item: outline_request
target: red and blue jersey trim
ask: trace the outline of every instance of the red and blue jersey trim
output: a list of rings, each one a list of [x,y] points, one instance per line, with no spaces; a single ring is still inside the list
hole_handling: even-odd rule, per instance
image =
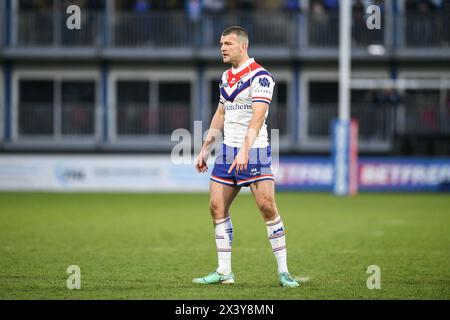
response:
[[[261,102],[266,103],[270,105],[271,99],[270,99],[266,97],[252,97],[252,102]]]
[[[233,102],[238,95],[243,91],[248,88],[256,77],[263,75],[267,75],[274,79],[270,73],[263,69],[263,70],[259,71],[248,80],[243,83],[234,91],[230,94],[227,93],[224,87],[220,87],[220,92],[223,98],[228,101]],[[259,68],[263,67],[255,62],[253,62],[246,68],[237,74],[233,74],[230,68],[226,73],[226,80],[230,88],[233,88],[235,84],[240,83],[241,79],[253,71]],[[221,81],[222,84],[222,78]]]

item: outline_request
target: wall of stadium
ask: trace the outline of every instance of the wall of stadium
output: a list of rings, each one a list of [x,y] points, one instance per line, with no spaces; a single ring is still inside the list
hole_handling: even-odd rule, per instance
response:
[[[71,192],[75,191],[138,192],[208,192],[209,174],[198,174],[192,165],[193,159],[177,165],[168,155],[149,156],[145,155],[35,155],[31,157],[20,155],[0,155],[0,191],[56,191]],[[359,160],[358,173],[359,191],[402,191],[406,192],[423,191],[450,191],[450,158],[428,158],[364,157]],[[331,192],[333,187],[333,167],[331,158],[321,157],[281,157],[279,163],[273,167],[277,188],[281,190],[295,190]],[[208,165],[212,168],[213,158]]]
[[[12,99],[9,118],[1,122],[2,126],[8,125],[11,129],[7,140],[0,136],[1,146],[8,150],[56,150],[60,149],[95,150],[147,151],[152,150],[159,152],[170,151],[174,144],[170,139],[170,135],[174,128],[185,128],[193,133],[194,121],[203,121],[203,131],[209,126],[210,119],[217,106],[218,91],[216,84],[224,69],[223,65],[217,63],[199,64],[192,62],[184,64],[180,62],[168,63],[118,61],[105,63],[83,61],[55,63],[48,61],[39,64],[23,61],[14,63],[12,67],[11,93]],[[338,69],[336,64],[331,62],[315,63],[304,63],[296,69],[291,64],[273,61],[267,64],[262,62],[275,76],[277,84],[269,115],[273,128],[280,129],[280,151],[326,152],[330,150],[330,129],[332,120],[337,114],[337,99],[324,105],[313,101],[310,93],[313,86],[318,92],[321,83],[328,83],[337,89],[338,77]],[[54,106],[52,114],[55,118],[53,131],[49,134],[37,134],[30,129],[31,133],[21,132],[19,122],[20,86],[23,79],[41,81],[53,80],[56,88],[66,81],[93,81],[95,88],[95,105],[90,116],[94,119],[91,131],[73,134],[61,132],[65,119],[70,126],[76,117],[57,120],[62,110],[60,93],[55,93]],[[444,66],[440,68],[428,66],[419,67],[405,63],[394,67],[386,64],[356,62],[353,67],[353,77],[364,79],[389,79],[393,77],[415,79],[450,79],[450,69]],[[396,119],[389,113],[374,107],[369,112],[359,115],[364,129],[369,122],[379,136],[374,139],[369,135],[360,137],[360,152],[394,152],[393,126]],[[117,87],[119,81],[133,83],[141,81],[149,83],[149,101],[145,102],[145,108],[127,105],[120,109]],[[165,112],[158,97],[158,85],[162,83],[177,83],[182,82],[189,84],[189,94],[179,107],[174,109],[163,118],[160,111]],[[30,111],[30,126],[39,125]],[[371,113],[374,109],[380,117],[374,122]],[[330,96],[330,92],[324,91],[320,96]],[[181,111],[184,121],[177,116]],[[352,104],[352,110],[359,109]],[[141,127],[143,120],[149,120]],[[284,97],[278,100],[276,95]],[[6,131],[3,127],[1,135]],[[286,91],[281,95],[281,89]],[[2,91],[6,87],[1,85]]]
[[[39,64],[26,62],[15,63],[12,68],[11,91],[11,114],[7,120],[11,127],[10,139],[3,141],[8,150],[70,149],[97,150],[98,145],[105,150],[170,150],[174,144],[170,139],[173,128],[184,128],[193,133],[194,121],[203,121],[203,131],[209,127],[209,122],[217,106],[219,89],[215,83],[219,80],[224,68],[215,64],[206,65],[201,68],[192,63],[186,64],[175,63],[171,64],[117,62],[104,64],[77,61],[64,63],[43,62]],[[119,103],[118,82],[127,83],[149,82],[150,86],[149,91],[150,100],[145,102],[147,110],[140,110],[135,106],[126,105],[127,109],[146,116],[153,110],[158,110],[161,106],[156,85],[163,83],[175,84],[181,82],[188,83],[190,87],[189,98],[183,101],[188,113],[185,123],[178,123],[176,113],[163,118],[156,116],[153,126],[167,126],[159,131],[148,132],[135,127],[119,128],[118,118],[120,113]],[[92,116],[96,119],[93,131],[88,134],[66,134],[62,131],[65,123],[60,119],[62,106],[60,90],[63,82],[92,81],[95,85],[95,109]],[[54,119],[53,131],[45,134],[21,132],[19,128],[24,125],[19,121],[20,106],[27,94],[21,92],[21,86],[23,81],[42,83],[50,81],[54,82],[55,93],[50,114]],[[294,136],[295,118],[290,115],[296,113],[296,102],[293,92],[297,89],[292,82],[294,75],[287,65],[279,65],[275,68],[269,68],[276,76],[278,83],[282,83],[288,92],[284,108],[283,133],[281,137],[281,146],[289,147]],[[30,111],[30,122],[37,120]],[[272,111],[278,106],[275,100],[272,105]],[[22,122],[27,113],[22,114]],[[131,126],[136,124],[130,121]],[[217,95],[217,99],[212,97]]]

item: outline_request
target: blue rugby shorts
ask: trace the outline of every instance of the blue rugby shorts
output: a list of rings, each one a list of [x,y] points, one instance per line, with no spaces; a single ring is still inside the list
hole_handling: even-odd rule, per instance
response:
[[[269,146],[262,148],[250,148],[249,161],[246,170],[236,173],[235,167],[230,174],[228,171],[234,160],[239,150],[239,148],[222,144],[222,147],[217,154],[213,170],[210,179],[213,181],[230,186],[247,187],[252,183],[264,180],[274,180],[271,165],[271,147]]]

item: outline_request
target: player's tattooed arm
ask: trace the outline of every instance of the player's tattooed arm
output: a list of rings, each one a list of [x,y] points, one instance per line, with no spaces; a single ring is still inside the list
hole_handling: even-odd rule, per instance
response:
[[[234,168],[237,172],[247,170],[247,164],[248,164],[250,148],[254,143],[259,134],[261,128],[265,120],[266,114],[268,108],[268,104],[263,102],[253,102],[252,105],[253,115],[248,127],[246,135],[243,143],[230,168],[228,172],[231,173]]]

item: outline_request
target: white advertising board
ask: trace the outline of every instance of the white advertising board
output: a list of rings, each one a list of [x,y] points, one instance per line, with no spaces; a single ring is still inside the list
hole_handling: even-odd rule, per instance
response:
[[[200,174],[196,172],[193,164],[173,164],[169,155],[165,156],[119,155],[1,155],[0,160],[0,190],[14,191],[19,190],[42,191],[136,191],[187,192],[208,191],[209,181],[209,173]]]

